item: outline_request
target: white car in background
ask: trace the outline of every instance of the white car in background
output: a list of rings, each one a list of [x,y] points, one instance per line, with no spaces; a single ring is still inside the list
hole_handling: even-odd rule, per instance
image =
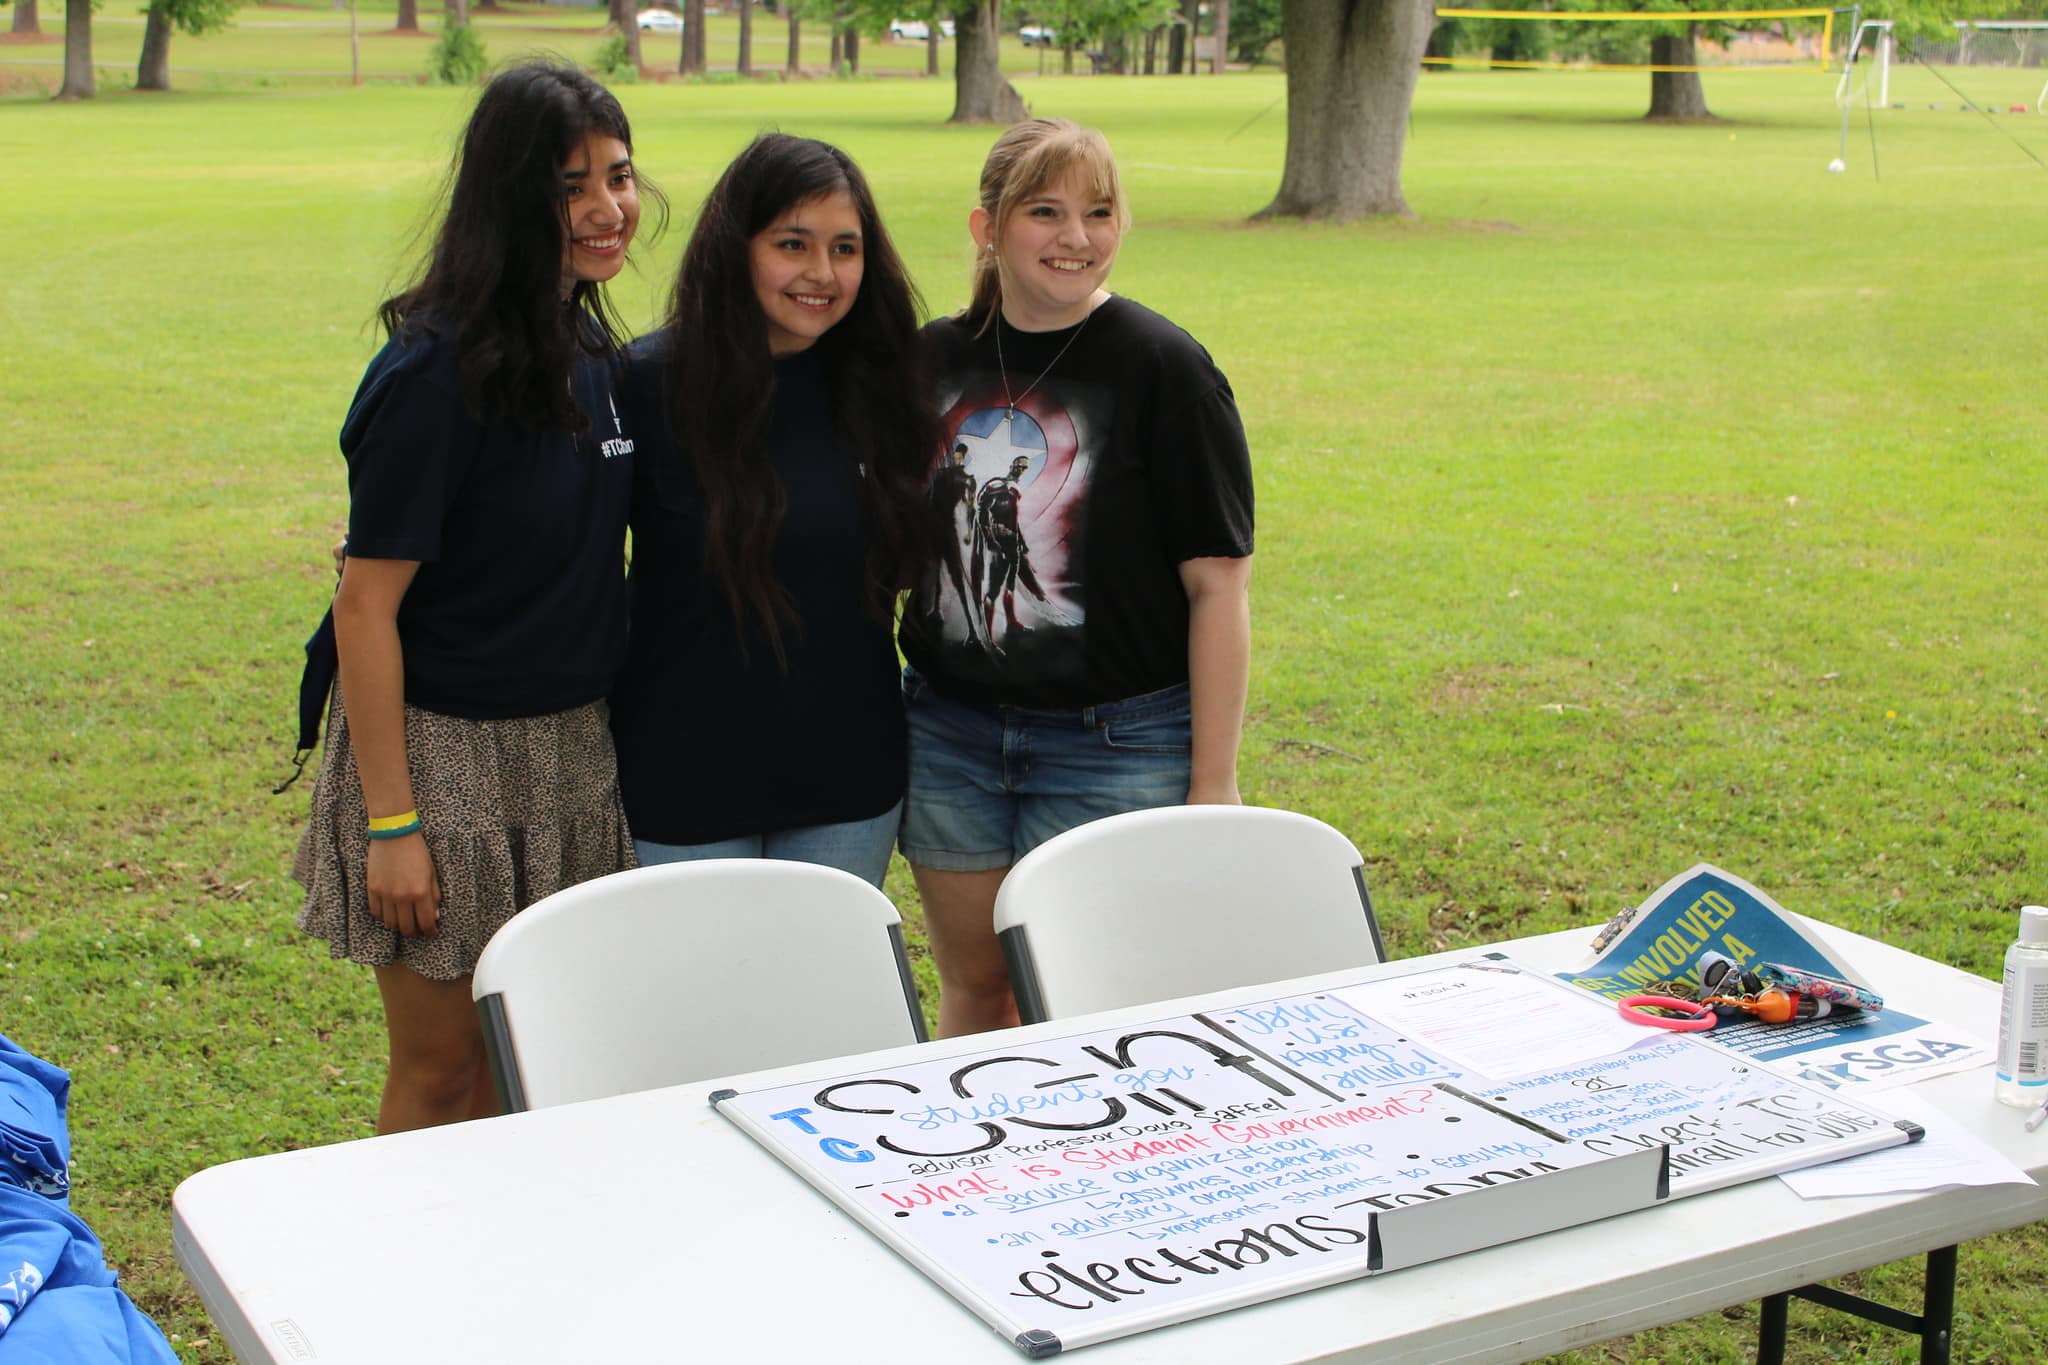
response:
[[[1019,28],[1019,38],[1025,47],[1052,47],[1057,45],[1058,40],[1056,31],[1049,27],[1027,25]]]
[[[662,9],[647,9],[639,12],[637,16],[638,27],[643,31],[670,32],[681,32],[685,26],[684,18],[671,11]]]
[[[927,21],[898,19],[891,22],[888,31],[890,39],[898,41],[927,41],[931,35]],[[939,21],[942,38],[953,38],[955,31],[954,21],[947,19]]]

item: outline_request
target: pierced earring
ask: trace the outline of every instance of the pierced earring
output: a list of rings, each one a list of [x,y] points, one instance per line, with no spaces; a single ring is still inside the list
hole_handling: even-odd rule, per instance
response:
[[[992,253],[996,250],[996,246],[994,242],[985,243],[985,250]]]

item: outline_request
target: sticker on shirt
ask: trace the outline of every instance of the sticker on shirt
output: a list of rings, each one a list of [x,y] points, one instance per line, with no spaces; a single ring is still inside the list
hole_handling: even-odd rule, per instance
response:
[[[612,393],[607,388],[606,397],[610,419],[615,431],[615,437],[602,440],[599,448],[604,460],[633,454],[635,450],[635,441],[624,433],[621,419]]]
[[[1000,663],[1008,677],[1075,678],[1085,667],[1080,630],[1085,622],[1082,526],[1092,460],[1085,434],[1105,427],[1088,421],[1090,386],[1048,387],[1009,407],[990,376],[974,376],[944,416],[945,447],[928,486],[933,506],[951,527],[938,563],[920,596],[920,612],[957,665],[974,676]]]

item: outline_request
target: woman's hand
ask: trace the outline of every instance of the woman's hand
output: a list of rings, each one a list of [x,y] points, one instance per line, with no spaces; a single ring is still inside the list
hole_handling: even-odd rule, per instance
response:
[[[431,935],[436,931],[441,894],[432,858],[424,836],[416,832],[397,839],[370,840],[367,863],[367,891],[370,911],[379,921],[403,936]]]

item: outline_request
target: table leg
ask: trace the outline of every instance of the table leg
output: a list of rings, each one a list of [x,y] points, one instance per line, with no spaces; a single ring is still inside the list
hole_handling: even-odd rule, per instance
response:
[[[1757,1365],[1782,1365],[1786,1343],[1787,1321],[1790,1293],[1782,1293],[1766,1297],[1761,1301]]]
[[[1786,1341],[1788,1300],[1792,1296],[1921,1338],[1921,1365],[1950,1365],[1958,1247],[1950,1246],[1928,1252],[1922,1313],[1916,1315],[1817,1283],[1764,1299],[1761,1304],[1757,1365],[1782,1365]]]
[[[1931,1251],[1928,1255],[1924,1296],[1921,1365],[1950,1365],[1958,1247],[1950,1246]]]

